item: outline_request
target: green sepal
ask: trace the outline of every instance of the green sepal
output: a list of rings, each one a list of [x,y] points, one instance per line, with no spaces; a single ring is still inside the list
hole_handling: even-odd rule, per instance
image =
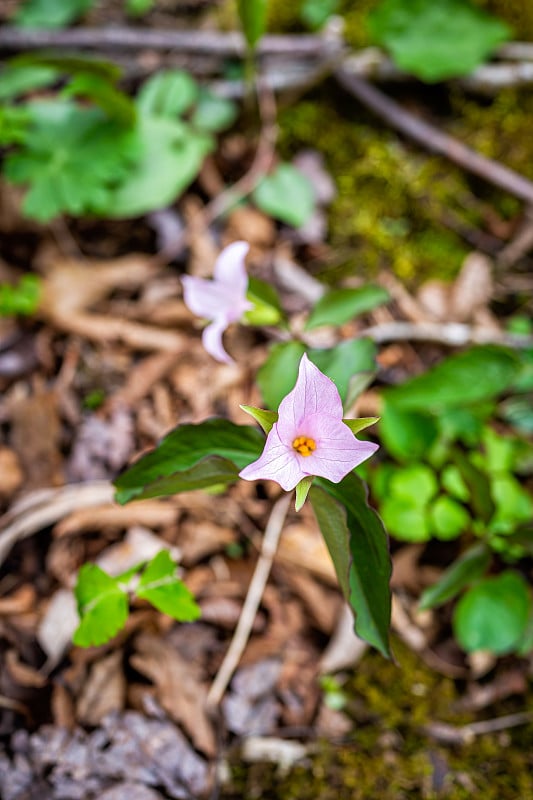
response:
[[[247,405],[240,404],[240,408],[255,419],[258,424],[259,424],[266,434],[268,434],[278,419],[278,413],[271,411]]]
[[[347,419],[342,420],[350,429],[354,435],[379,421],[380,417],[367,417],[369,418]]]
[[[315,476],[310,475],[303,478],[295,487],[296,491],[295,510],[298,512],[302,507],[306,499],[312,484]]]

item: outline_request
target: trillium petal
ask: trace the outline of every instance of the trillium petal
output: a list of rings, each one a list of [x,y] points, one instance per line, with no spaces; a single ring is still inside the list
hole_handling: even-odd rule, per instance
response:
[[[306,418],[319,412],[341,420],[343,415],[343,410],[341,398],[335,384],[316,367],[304,353],[300,362],[298,378],[294,388],[283,400],[279,407],[279,416],[278,427],[281,438],[285,441],[296,436],[296,430]]]
[[[182,276],[182,282],[184,293],[184,302],[194,315],[207,319],[213,319],[220,317],[224,314],[230,314],[235,304],[235,299],[229,291],[227,287],[221,286],[215,282],[191,276]]]
[[[286,491],[292,490],[307,474],[302,470],[299,459],[294,451],[280,440],[276,425],[274,425],[267,438],[264,450],[260,458],[246,467],[239,473],[240,477],[249,480],[272,480],[276,482]]]
[[[229,286],[234,294],[244,296],[248,286],[248,277],[245,265],[245,258],[249,250],[249,244],[242,241],[238,241],[231,244],[222,250],[215,263],[213,275],[216,282]]]
[[[222,336],[228,324],[226,318],[220,318],[215,320],[204,329],[202,335],[202,342],[205,349],[214,359],[220,362],[230,364],[235,362],[229,355],[224,348],[222,340]]]

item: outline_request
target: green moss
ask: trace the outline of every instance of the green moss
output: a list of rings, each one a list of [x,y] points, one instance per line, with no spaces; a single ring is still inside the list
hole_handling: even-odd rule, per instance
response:
[[[499,17],[505,21],[512,27],[515,39],[520,40],[533,40],[533,5],[530,0],[477,0],[477,3],[488,11]]]
[[[373,275],[382,267],[390,267],[401,279],[408,280],[425,276],[454,277],[467,251],[466,245],[454,234],[442,226],[441,217],[446,208],[455,208],[460,211],[457,200],[467,190],[464,175],[440,159],[429,157],[405,146],[386,128],[374,127],[362,119],[349,120],[336,111],[328,100],[306,101],[280,114],[281,148],[287,157],[302,147],[315,147],[324,154],[329,170],[336,180],[338,193],[330,208],[330,242],[336,254],[336,262],[324,277],[328,282],[350,273]]]
[[[345,689],[351,697],[350,709],[355,721],[352,740],[340,746],[321,741],[310,757],[284,775],[274,766],[257,764],[247,768],[240,762],[233,769],[233,784],[222,796],[227,800],[338,800],[343,797],[352,800],[432,800],[469,800],[473,797],[482,797],[486,800],[512,800],[533,796],[533,724],[503,733],[478,737],[471,744],[446,748],[425,736],[422,725],[437,721],[460,725],[471,721],[466,715],[452,712],[457,697],[455,683],[425,667],[418,657],[399,643],[394,647],[399,666],[384,661],[378,654],[370,653],[361,661]],[[509,706],[490,710],[494,716],[510,711]]]

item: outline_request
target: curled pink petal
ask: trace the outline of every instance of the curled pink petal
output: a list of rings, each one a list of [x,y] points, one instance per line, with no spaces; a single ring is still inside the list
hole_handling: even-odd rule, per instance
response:
[[[292,490],[305,476],[318,476],[337,483],[378,449],[378,445],[372,442],[358,440],[342,419],[343,412],[341,399],[335,385],[304,355],[301,359],[298,378],[295,387],[284,399],[279,406],[278,419],[268,435],[262,455],[239,473],[241,477],[250,480],[266,479],[276,481],[284,490]]]
[[[244,260],[250,246],[244,242],[237,242],[222,250],[215,265],[214,281],[191,276],[182,277],[184,301],[188,308],[198,316],[211,321],[211,323],[204,331],[202,339],[206,350],[217,360],[232,364],[232,360],[222,346],[222,334],[229,324],[240,319],[245,312],[254,306],[246,298],[248,280]]]

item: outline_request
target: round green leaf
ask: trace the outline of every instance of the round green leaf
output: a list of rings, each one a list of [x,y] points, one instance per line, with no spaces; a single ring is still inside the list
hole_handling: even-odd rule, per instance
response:
[[[397,470],[391,478],[390,485],[391,494],[395,497],[406,501],[411,504],[420,508],[425,506],[438,491],[438,487],[437,480],[433,471],[427,466],[421,464],[417,464]]]
[[[427,520],[427,515],[423,506],[416,505],[411,500],[395,497],[388,497],[383,502],[380,508],[380,512],[384,523],[389,532],[397,539],[402,541],[417,542],[427,541],[430,537]]]
[[[531,601],[528,587],[524,579],[517,572],[507,571],[498,576],[482,580],[463,595],[456,607],[453,619],[454,633],[461,647],[468,652],[487,650],[499,655],[513,651],[521,641],[528,623]]]
[[[468,513],[464,507],[451,498],[446,496],[439,496],[429,509],[431,530],[437,538],[444,540],[448,540],[455,539],[468,529],[470,518]]]
[[[310,181],[303,173],[291,164],[282,163],[268,176],[263,179],[253,192],[253,200],[262,211],[279,220],[295,227],[301,227],[309,218],[314,210],[315,204],[314,190]]]

